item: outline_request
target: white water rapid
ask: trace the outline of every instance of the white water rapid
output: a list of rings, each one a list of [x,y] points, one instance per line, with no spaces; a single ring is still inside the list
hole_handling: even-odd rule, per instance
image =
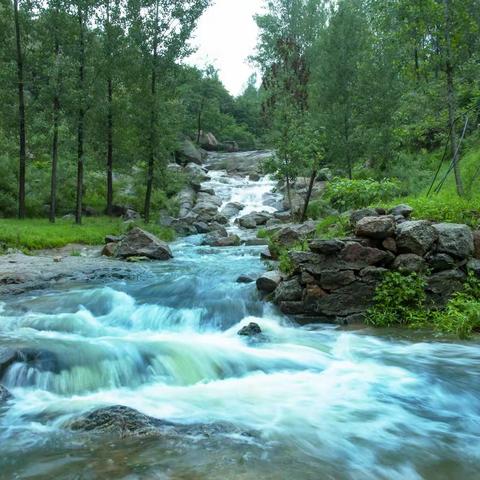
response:
[[[262,247],[215,248],[200,246],[200,235],[177,241],[172,245],[174,260],[150,264],[154,275],[139,281],[77,286],[73,289],[43,291],[2,299],[0,314],[0,346],[22,350],[29,359],[12,363],[2,371],[0,380],[15,396],[0,412],[0,479],[179,479],[371,480],[472,480],[480,478],[480,347],[477,341],[468,343],[432,341],[427,337],[408,338],[396,332],[351,331],[324,325],[301,328],[259,297],[254,284],[235,283],[240,274],[257,275],[266,269],[258,257]],[[119,404],[131,407],[149,416],[181,424],[230,424],[248,435],[218,431],[219,435],[178,437],[173,440],[151,437],[103,441],[103,437],[78,435],[65,427],[71,420],[95,408]],[[255,182],[214,170],[208,185],[225,203],[233,201],[247,205],[242,214],[260,210],[275,211],[274,182],[264,178]],[[252,342],[237,335],[238,329],[252,321],[258,323],[264,332],[264,341]]]

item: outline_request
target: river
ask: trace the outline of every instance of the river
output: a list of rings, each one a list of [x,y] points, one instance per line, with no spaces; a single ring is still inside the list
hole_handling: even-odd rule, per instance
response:
[[[427,336],[412,338],[397,332],[352,331],[326,325],[299,326],[260,298],[254,284],[235,283],[241,274],[257,275],[267,268],[258,258],[262,247],[213,248],[201,246],[201,236],[192,236],[173,243],[174,260],[149,264],[153,274],[137,281],[87,285],[78,284],[62,289],[32,293],[5,299],[0,308],[0,341],[3,346],[14,346],[43,352],[35,364],[15,363],[4,372],[1,381],[14,395],[14,400],[0,414],[0,479],[171,479],[390,480],[451,480],[480,479],[480,347],[478,342],[435,341]],[[122,404],[150,416],[182,424],[219,424],[218,432],[207,435],[189,435],[169,439],[152,437],[102,441],[102,437],[81,435],[64,428],[68,421],[94,408]],[[271,206],[274,184],[266,179],[255,182],[214,171],[210,185],[225,202],[232,199],[248,205],[246,212],[261,209],[267,196]],[[261,325],[265,341],[253,342],[237,335],[238,329],[252,321]],[[224,423],[236,428],[221,431]]]

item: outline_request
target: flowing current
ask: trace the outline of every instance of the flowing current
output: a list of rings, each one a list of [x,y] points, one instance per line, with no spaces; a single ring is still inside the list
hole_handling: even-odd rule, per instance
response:
[[[480,344],[403,337],[395,332],[352,331],[324,325],[300,327],[259,297],[254,284],[235,283],[240,274],[259,275],[267,267],[258,259],[262,247],[213,248],[202,246],[200,235],[173,243],[174,260],[149,264],[152,274],[138,281],[78,286],[5,299],[0,311],[0,346],[39,352],[34,362],[15,362],[3,371],[1,381],[15,396],[0,413],[0,479],[279,479],[283,480],[444,479],[480,479]],[[214,433],[181,435],[171,438],[154,437],[115,439],[82,435],[65,428],[69,421],[98,407],[125,405],[150,416],[184,425],[218,425]],[[246,204],[245,212],[275,209],[274,183],[265,178],[255,182],[214,170],[208,184],[224,202],[237,201]],[[260,325],[265,338],[255,343],[236,334],[240,328],[252,321]]]

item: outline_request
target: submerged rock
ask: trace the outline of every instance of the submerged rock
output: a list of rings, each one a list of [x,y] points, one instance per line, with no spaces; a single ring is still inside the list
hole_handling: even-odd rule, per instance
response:
[[[167,243],[162,241],[152,234],[137,227],[130,231],[122,241],[118,245],[116,252],[116,256],[125,259],[131,257],[146,257],[155,260],[167,260],[173,258],[173,255]]]
[[[201,244],[213,247],[232,247],[240,245],[241,241],[239,236],[235,235],[224,236],[222,232],[215,232],[212,234],[207,236]]]
[[[247,275],[241,275],[237,278],[236,283],[241,283],[245,284],[252,283],[256,280],[255,279]]]
[[[9,391],[7,388],[0,384],[0,406],[12,398],[13,398],[13,396]]]
[[[241,328],[237,333],[239,336],[246,336],[250,337],[259,335],[263,332],[262,331],[260,327],[257,323],[252,322],[247,325]]]

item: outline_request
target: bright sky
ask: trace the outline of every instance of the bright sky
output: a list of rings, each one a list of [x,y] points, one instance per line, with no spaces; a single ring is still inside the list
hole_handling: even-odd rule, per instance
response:
[[[214,4],[204,13],[200,20],[191,44],[199,50],[188,59],[188,63],[202,67],[209,63],[213,64],[219,71],[220,78],[226,87],[234,96],[241,93],[249,77],[256,69],[248,62],[248,58],[255,50],[257,40],[258,30],[252,15],[261,13],[264,0],[214,0]]]

